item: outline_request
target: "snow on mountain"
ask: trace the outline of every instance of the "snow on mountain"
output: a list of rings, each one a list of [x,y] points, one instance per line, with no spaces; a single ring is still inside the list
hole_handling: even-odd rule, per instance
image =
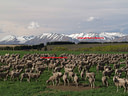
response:
[[[96,37],[100,36],[96,33],[91,32],[89,33],[79,33],[67,35],[68,36],[72,38],[77,39],[77,37]]]
[[[26,42],[26,44],[38,44],[42,43],[46,44],[47,42],[58,41],[68,41],[73,42],[77,42],[79,41],[75,39],[71,39],[73,38],[60,34],[54,33],[44,33],[42,34],[37,36],[33,39]]]
[[[29,40],[33,39],[35,37],[33,36],[17,36],[11,35],[7,35],[7,36],[3,38],[0,40],[0,44],[22,44]]]
[[[6,36],[0,40],[0,44],[24,44],[33,45],[42,43],[46,44],[47,42],[58,41],[68,41],[77,43],[81,41],[94,42],[109,42],[118,41],[116,42],[121,41],[128,41],[127,35],[122,33],[116,32],[106,32],[96,33],[92,32],[86,33],[82,32],[84,33],[79,33],[67,35],[54,33],[44,33],[40,35],[36,36],[18,36],[10,35]],[[79,39],[76,37],[104,37],[104,39]]]
[[[28,41],[29,40],[33,39],[35,36],[21,36],[17,37],[17,42],[18,40],[20,44],[22,44]]]
[[[103,37],[105,38],[100,40],[98,39],[93,39],[95,40],[88,39],[90,40],[86,39],[79,39],[79,41],[107,41],[105,42],[110,41],[123,36],[127,36],[125,34],[117,32],[110,32],[112,33],[108,32],[104,32],[98,33],[90,32],[88,33],[79,33],[67,35],[68,36],[72,38],[77,39],[79,37]]]
[[[123,42],[127,41],[128,43],[128,35],[124,36],[114,39],[113,42],[122,42],[125,41]]]
[[[112,33],[108,32],[103,32],[99,34],[100,37],[104,37],[104,39],[109,41],[112,40],[116,39],[117,38],[124,36],[127,36],[125,34],[117,32],[110,32]]]
[[[12,35],[8,35],[6,36],[0,40],[0,42],[3,41],[8,41],[6,42],[11,41],[16,39],[16,36]]]

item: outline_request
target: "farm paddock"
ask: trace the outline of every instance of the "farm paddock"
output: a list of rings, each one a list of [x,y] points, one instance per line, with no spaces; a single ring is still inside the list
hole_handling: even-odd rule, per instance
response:
[[[117,53],[112,54],[108,53],[89,53],[85,54],[78,52],[73,55],[72,52],[67,53],[63,54],[65,52],[60,52],[56,53],[57,55],[54,54],[55,52],[47,52],[47,54],[42,52],[38,52],[14,51],[1,51],[0,56],[1,54],[0,65],[0,69],[4,68],[3,69],[0,73],[4,73],[8,71],[10,72],[6,73],[10,75],[7,76],[7,80],[4,81],[4,76],[1,78],[0,83],[0,96],[51,96],[93,96],[102,96],[106,96],[110,95],[115,96],[127,96],[128,94],[126,91],[124,94],[124,90],[123,86],[121,89],[119,86],[119,91],[117,92],[116,93],[117,89],[113,80],[113,76],[118,75],[120,79],[121,78],[126,78],[127,80],[127,61],[127,54]],[[54,87],[50,81],[47,85],[46,81],[57,72],[62,72],[62,77],[67,69],[68,71],[68,77],[70,84],[69,86],[67,85],[64,86],[63,79],[64,78],[60,77],[60,84]],[[35,57],[39,57],[41,56],[67,56],[69,59],[70,60],[58,59],[54,62],[51,58],[48,63],[43,66],[42,62],[47,61],[47,59],[43,61],[43,60],[39,58],[35,58]],[[33,69],[31,73],[38,73],[42,71],[39,77],[38,76],[34,78],[30,76],[30,78],[23,78],[22,82],[21,80],[21,74],[32,70],[27,70],[27,68]],[[95,74],[95,88],[91,88],[89,85],[89,78],[93,78],[93,76],[88,77],[85,81],[84,79],[89,72],[94,72]],[[78,82],[79,86],[77,88],[76,83],[75,83],[70,79],[69,74],[70,72],[76,73],[78,78]],[[103,76],[107,76],[109,86],[103,85],[101,80]],[[81,74],[82,70],[84,70],[85,68],[85,73],[82,80]],[[19,63],[15,65],[14,65],[10,63],[14,63],[16,58],[20,60],[16,62]],[[11,57],[12,55],[13,59],[6,60],[2,60],[3,58],[7,58]],[[60,67],[63,68],[58,71],[56,67]],[[123,70],[121,72],[119,71],[114,72],[117,69]],[[14,74],[15,72],[19,72],[19,76]],[[37,60],[32,62],[31,63],[32,56],[34,59],[32,60]],[[61,64],[62,61],[63,63],[63,60],[67,64]],[[47,65],[52,65],[53,64],[56,66],[49,66],[49,69]],[[109,73],[110,72],[111,73],[110,78],[107,72]],[[19,61],[23,59],[24,57],[25,61]],[[35,63],[35,67],[33,67],[33,62]],[[119,67],[115,65],[119,63]],[[79,62],[82,61],[82,60],[87,62]],[[103,69],[100,67],[99,66],[103,66]],[[67,89],[72,89],[70,90],[65,90]],[[10,68],[8,70],[7,66],[8,67]],[[41,68],[43,69],[41,71],[40,67]],[[107,59],[103,59],[103,57],[105,58]],[[39,64],[40,62],[41,60],[41,64]],[[52,63],[50,64],[50,60]],[[82,64],[82,68],[80,67]],[[11,76],[9,73],[11,72]],[[73,78],[75,77],[73,74]],[[16,77],[18,76],[18,80]],[[10,54],[14,53],[13,54],[13,55]],[[85,57],[85,59],[82,58]],[[70,64],[67,63],[70,62]],[[77,62],[75,61],[78,60]],[[58,90],[61,89],[63,90]]]

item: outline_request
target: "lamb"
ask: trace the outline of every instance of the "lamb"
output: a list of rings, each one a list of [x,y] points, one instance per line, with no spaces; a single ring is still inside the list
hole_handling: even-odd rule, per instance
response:
[[[65,86],[67,81],[68,85],[69,87],[69,82],[68,78],[67,73],[64,73],[63,77],[64,85]]]
[[[125,79],[121,78],[117,77],[119,76],[114,76],[113,78],[113,82],[114,82],[117,88],[117,93],[118,91],[118,87],[119,87],[123,86],[124,90],[125,93],[127,91],[127,87],[128,85]]]
[[[76,73],[75,72],[74,81],[75,84],[78,88],[78,77]]]
[[[103,85],[108,86],[108,81],[106,80],[108,80],[106,76],[103,76],[102,79],[102,83]]]

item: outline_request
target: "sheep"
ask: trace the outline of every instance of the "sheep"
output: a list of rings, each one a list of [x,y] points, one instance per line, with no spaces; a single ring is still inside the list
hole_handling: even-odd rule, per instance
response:
[[[24,78],[29,78],[28,74],[30,73],[22,73],[21,76],[20,83],[23,79]],[[28,79],[27,80],[29,83]]]
[[[74,82],[77,87],[79,86],[78,83],[78,77],[76,73],[75,74],[75,75],[73,79],[74,79]]]
[[[119,69],[115,69],[115,76],[116,74],[119,78],[120,77],[123,71],[124,70]]]
[[[82,65],[80,65],[82,64],[78,65],[78,69],[79,73],[80,73],[82,69]]]
[[[58,76],[59,82],[60,85],[60,79],[62,76],[62,72],[53,72],[53,76]]]
[[[103,76],[102,79],[102,84],[108,87],[108,81],[106,80],[108,80],[106,76]]]
[[[58,82],[58,75],[54,75],[50,77],[49,78],[46,82],[47,85],[49,82],[52,82],[53,86],[55,85],[55,81],[57,86]]]
[[[88,73],[90,72],[86,72],[85,81],[87,78],[91,78],[90,77],[95,79],[95,73],[93,72]]]
[[[80,74],[81,78],[83,79],[83,78],[85,74],[85,70],[83,69]]]
[[[5,66],[1,66],[1,67],[5,72],[5,70],[9,70],[11,66],[11,63],[8,64],[10,65]]]
[[[54,72],[61,72],[59,71],[63,68],[63,64],[62,66],[56,67],[55,66]]]
[[[110,78],[111,75],[114,70],[110,70],[106,71],[103,71],[102,74],[104,76],[108,76]]]
[[[19,76],[22,71],[22,68],[21,70],[14,72],[13,72],[9,75],[11,75],[11,81],[13,79],[14,81],[14,78],[18,78],[16,79],[19,80]]]
[[[97,72],[101,71],[99,70],[103,71],[104,69],[104,67],[100,65],[97,65],[96,68]]]
[[[64,85],[65,86],[67,81],[68,85],[69,87],[69,82],[68,78],[67,73],[64,73],[63,77]]]
[[[94,85],[95,81],[95,78],[91,77],[89,77],[89,80],[88,78],[91,88],[95,88],[95,83]]]
[[[114,64],[113,67],[114,69],[118,69],[120,66],[120,64]]]
[[[37,80],[40,76],[41,75],[41,71],[38,72],[40,73],[28,73],[28,82],[30,82],[31,78],[36,78],[36,83],[37,81]]]
[[[125,79],[121,78],[117,77],[119,76],[114,76],[113,79],[113,83],[114,81],[116,88],[117,86],[117,93],[118,91],[118,87],[119,87],[123,86],[124,90],[125,93],[127,91],[127,87],[128,85]]]
[[[85,70],[89,72],[90,68],[92,64],[90,62],[89,65],[85,65]]]
[[[71,81],[72,80],[73,82],[73,78],[74,74],[73,72],[68,72],[68,75]]]
[[[19,64],[21,65],[17,65],[16,64],[15,69],[20,69],[18,70],[23,69],[24,69],[25,65],[26,64]]]
[[[7,80],[8,75],[9,71],[4,72],[0,73],[0,78],[4,78],[4,81]]]

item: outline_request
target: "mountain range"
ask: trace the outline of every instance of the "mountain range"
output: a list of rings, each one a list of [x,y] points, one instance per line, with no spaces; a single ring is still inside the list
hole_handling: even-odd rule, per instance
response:
[[[80,42],[84,41],[89,42],[117,42],[128,41],[128,35],[126,34],[125,34],[118,32],[105,32],[97,33],[93,32],[85,33],[87,32],[84,32],[80,33],[76,33],[67,35],[63,34],[53,33],[44,33],[40,35],[35,36],[31,35],[33,36],[20,36],[8,35],[4,37],[1,39],[0,40],[0,44],[24,44],[33,45],[42,43],[46,44],[47,42],[58,41],[68,41],[77,43]],[[78,37],[102,37],[105,39],[78,39]]]

